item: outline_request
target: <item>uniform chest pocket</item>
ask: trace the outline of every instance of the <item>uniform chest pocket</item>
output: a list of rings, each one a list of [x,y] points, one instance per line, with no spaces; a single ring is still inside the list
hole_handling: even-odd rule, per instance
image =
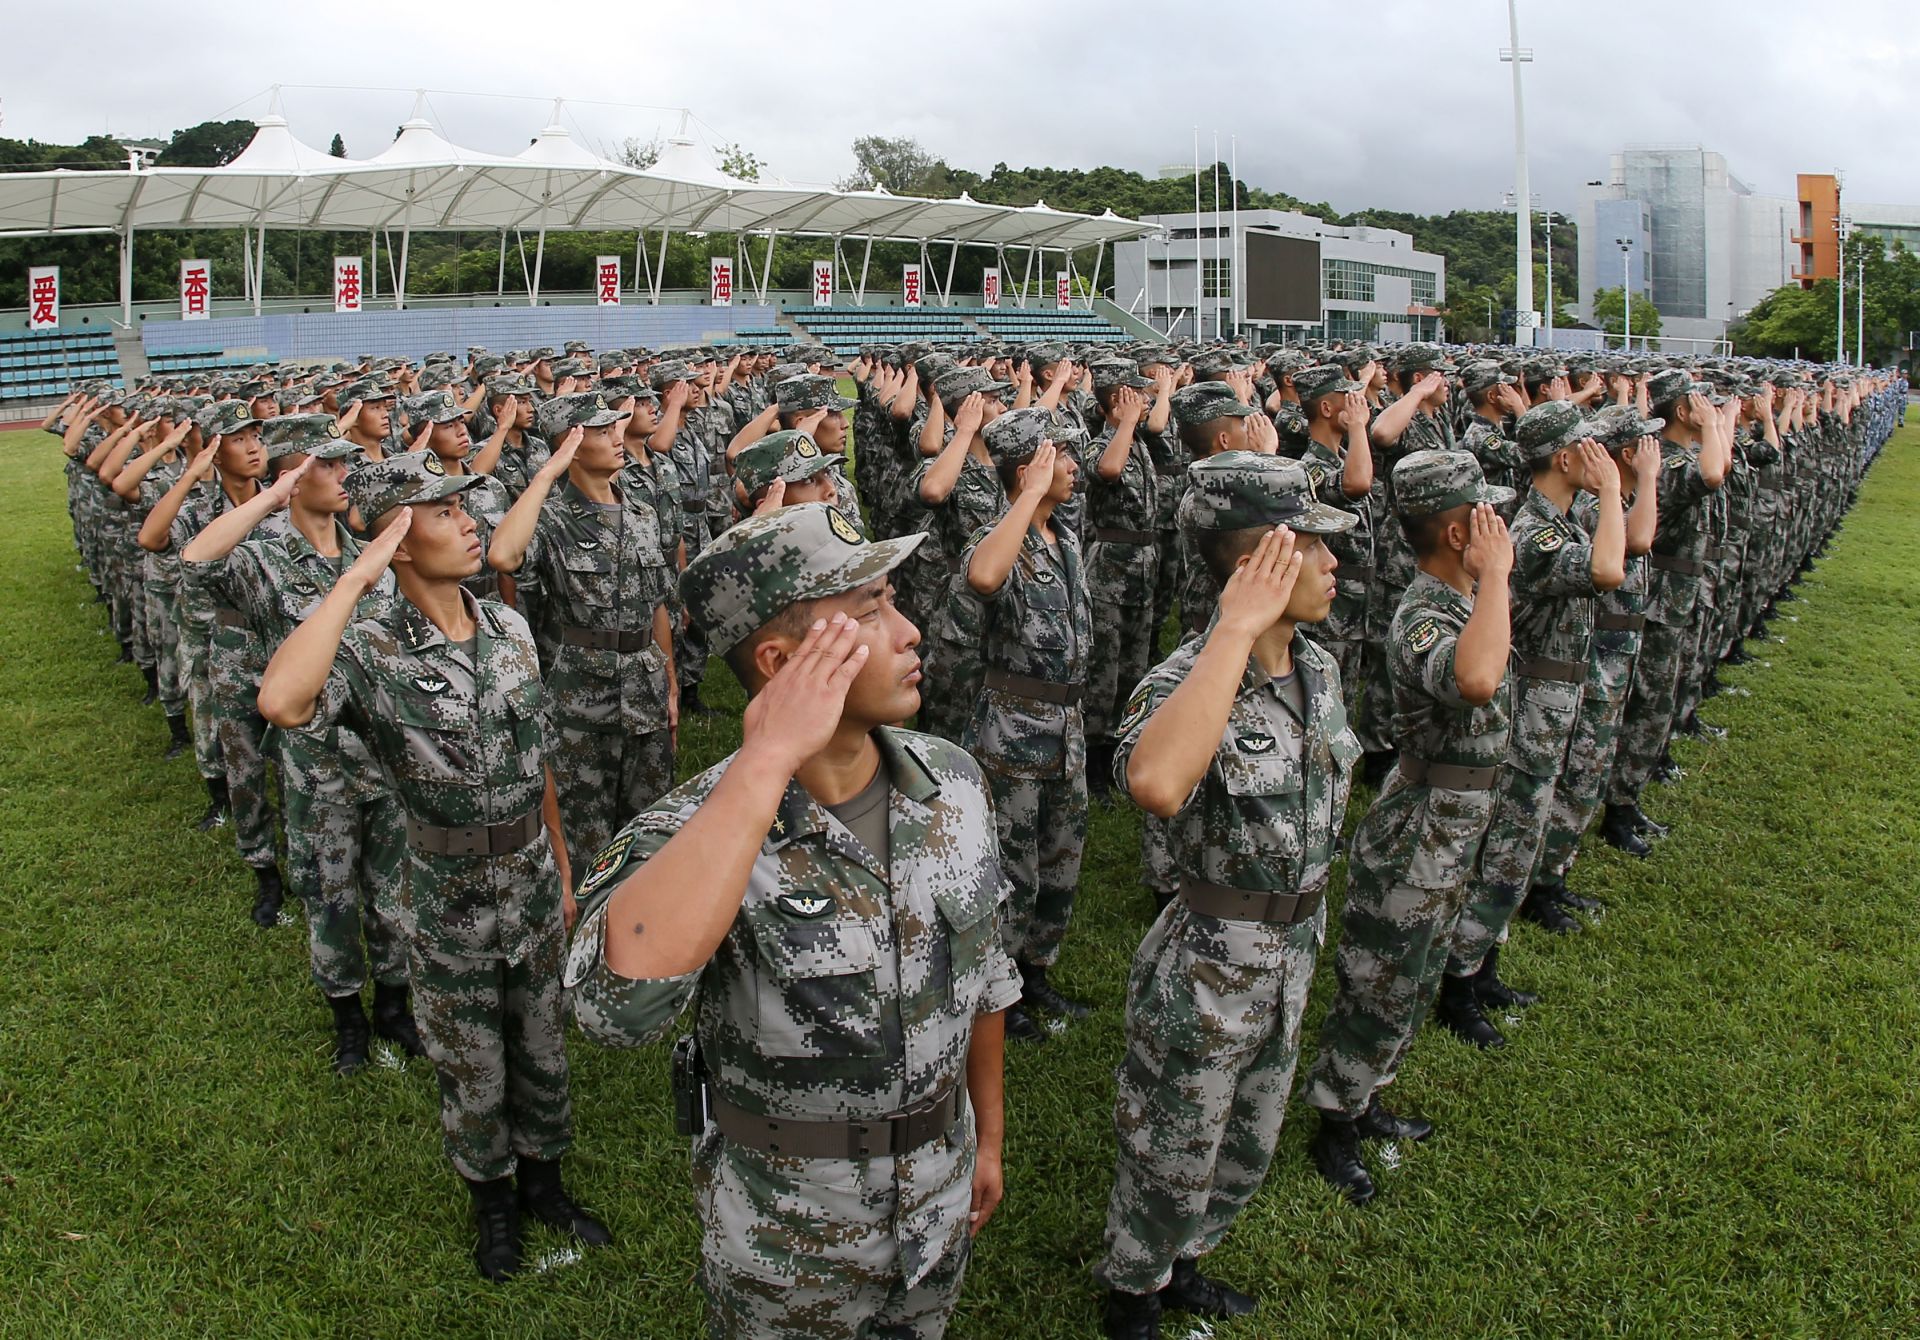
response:
[[[1289,752],[1289,746],[1263,726],[1242,728],[1229,724],[1228,747],[1217,757],[1217,767],[1223,787],[1233,796],[1249,798],[1289,795],[1303,790],[1304,780],[1299,760]]]
[[[615,557],[610,536],[608,539],[570,540],[559,556],[559,562],[568,574],[568,595],[582,603],[595,606],[612,606],[617,600]]]
[[[766,906],[744,912],[757,952],[754,1048],[767,1056],[832,1058],[880,1054],[884,1047],[875,978],[879,950],[873,929],[861,923],[825,916],[813,920],[795,919]]]
[[[404,748],[394,767],[402,778],[439,784],[479,785],[481,764],[473,703],[469,697],[455,694],[444,679],[436,679],[429,671],[413,676],[413,687],[420,691],[395,697],[395,715],[403,730]]]
[[[542,767],[543,728],[543,693],[540,681],[529,676],[504,691],[503,696],[513,724],[517,773],[524,777],[538,775]]]
[[[984,990],[998,926],[996,890],[992,887],[975,884],[963,887],[942,886],[933,893],[946,934],[950,1011],[971,1017]]]
[[[1072,610],[1070,596],[1065,583],[1050,571],[1044,569],[1028,575],[1020,588],[1021,625],[1017,632],[1018,640],[1027,645],[1046,649],[1066,649],[1072,647]]]

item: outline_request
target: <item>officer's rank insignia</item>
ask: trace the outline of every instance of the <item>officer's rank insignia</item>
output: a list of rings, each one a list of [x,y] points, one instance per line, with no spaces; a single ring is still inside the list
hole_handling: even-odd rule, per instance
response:
[[[1429,618],[1423,620],[1413,627],[1407,635],[1408,644],[1415,653],[1422,653],[1431,648],[1439,640],[1441,628],[1437,620]]]
[[[1683,454],[1675,454],[1664,463],[1667,469],[1675,469],[1684,467],[1687,462],[1687,457]]]
[[[421,466],[429,475],[444,476],[445,468],[438,457],[428,453]]]
[[[1306,471],[1311,490],[1317,494],[1324,486],[1329,473],[1324,466],[1314,465],[1308,467]]]
[[[1551,553],[1562,547],[1566,539],[1560,532],[1553,530],[1541,531],[1536,541],[1536,546],[1542,553]]]
[[[835,536],[849,545],[859,545],[864,543],[863,538],[857,530],[838,510],[829,509],[828,514],[830,528]]]
[[[803,459],[816,458],[821,452],[813,438],[803,435],[798,438],[793,449],[796,456]]]
[[[1269,753],[1274,749],[1275,740],[1272,735],[1261,733],[1239,735],[1237,741],[1239,750],[1243,753],[1257,755]]]
[[[826,914],[835,905],[832,898],[817,894],[780,894],[775,900],[780,909],[800,919],[816,919]]]
[[[586,897],[594,893],[622,868],[635,836],[630,832],[618,837],[604,849],[599,854],[577,888],[576,897]]]
[[[442,693],[450,686],[450,682],[442,677],[422,674],[414,676],[412,681],[417,688],[426,693],[436,695]]]

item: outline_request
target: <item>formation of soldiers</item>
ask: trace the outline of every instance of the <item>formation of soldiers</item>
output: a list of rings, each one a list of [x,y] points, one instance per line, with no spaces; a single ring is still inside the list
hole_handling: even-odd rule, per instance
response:
[[[1640,808],[1646,785],[1678,776],[1670,738],[1721,735],[1697,711],[1796,593],[1906,407],[1902,378],[1817,365],[1407,346],[991,345],[868,347],[849,370],[825,349],[534,350],[263,367],[248,377],[81,391],[46,417],[65,447],[75,542],[115,633],[208,788],[201,829],[228,827],[255,880],[254,922],[278,926],[289,885],[306,917],[313,979],[333,1016],[335,1070],[359,1071],[376,1036],[436,1069],[446,1152],[472,1194],[480,1272],[497,1280],[519,1268],[528,1216],[596,1245],[611,1238],[560,1177],[571,1134],[564,1014],[609,1046],[658,1043],[692,1004],[694,1029],[674,1046],[676,1119],[691,1142],[710,1328],[721,1335],[940,1335],[1002,1188],[1003,1038],[1040,1043],[1090,1010],[1049,980],[1069,938],[1091,803],[1144,809],[1140,878],[1158,905],[1129,973],[1114,1115],[1118,1159],[1098,1274],[1109,1336],[1154,1337],[1162,1311],[1241,1316],[1258,1301],[1198,1270],[1265,1178],[1291,1092],[1334,865],[1346,860],[1333,996],[1304,1080],[1317,1172],[1357,1206],[1375,1195],[1364,1142],[1427,1139],[1433,1125],[1381,1103],[1427,1014],[1476,1048],[1505,1045],[1493,1017],[1536,1002],[1498,972],[1515,919],[1570,935],[1599,904],[1568,883],[1587,831],[1640,858],[1669,831]],[[748,691],[741,750],[675,789],[677,729],[717,656]],[[1355,784],[1373,792],[1349,844],[1341,834]]]

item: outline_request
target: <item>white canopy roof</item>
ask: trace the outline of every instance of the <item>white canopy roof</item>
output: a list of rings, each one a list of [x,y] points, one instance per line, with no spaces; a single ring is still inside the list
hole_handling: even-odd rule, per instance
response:
[[[523,152],[508,158],[454,146],[423,117],[407,121],[392,144],[367,161],[332,157],[296,139],[283,116],[268,115],[239,157],[225,167],[0,174],[0,234],[33,235],[211,228],[473,231],[506,229],[726,231],[1064,249],[1136,238],[1155,227],[1106,213],[1096,217],[1036,206],[1009,207],[961,199],[941,200],[740,180],[715,168],[689,138],[672,139],[651,169],[636,170],[593,154],[557,125],[547,126]]]

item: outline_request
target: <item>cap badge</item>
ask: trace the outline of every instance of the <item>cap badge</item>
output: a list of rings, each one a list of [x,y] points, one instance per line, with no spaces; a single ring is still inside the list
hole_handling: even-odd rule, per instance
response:
[[[857,546],[863,544],[864,540],[856,528],[838,511],[830,508],[828,512],[829,525],[834,535],[847,544]]]

